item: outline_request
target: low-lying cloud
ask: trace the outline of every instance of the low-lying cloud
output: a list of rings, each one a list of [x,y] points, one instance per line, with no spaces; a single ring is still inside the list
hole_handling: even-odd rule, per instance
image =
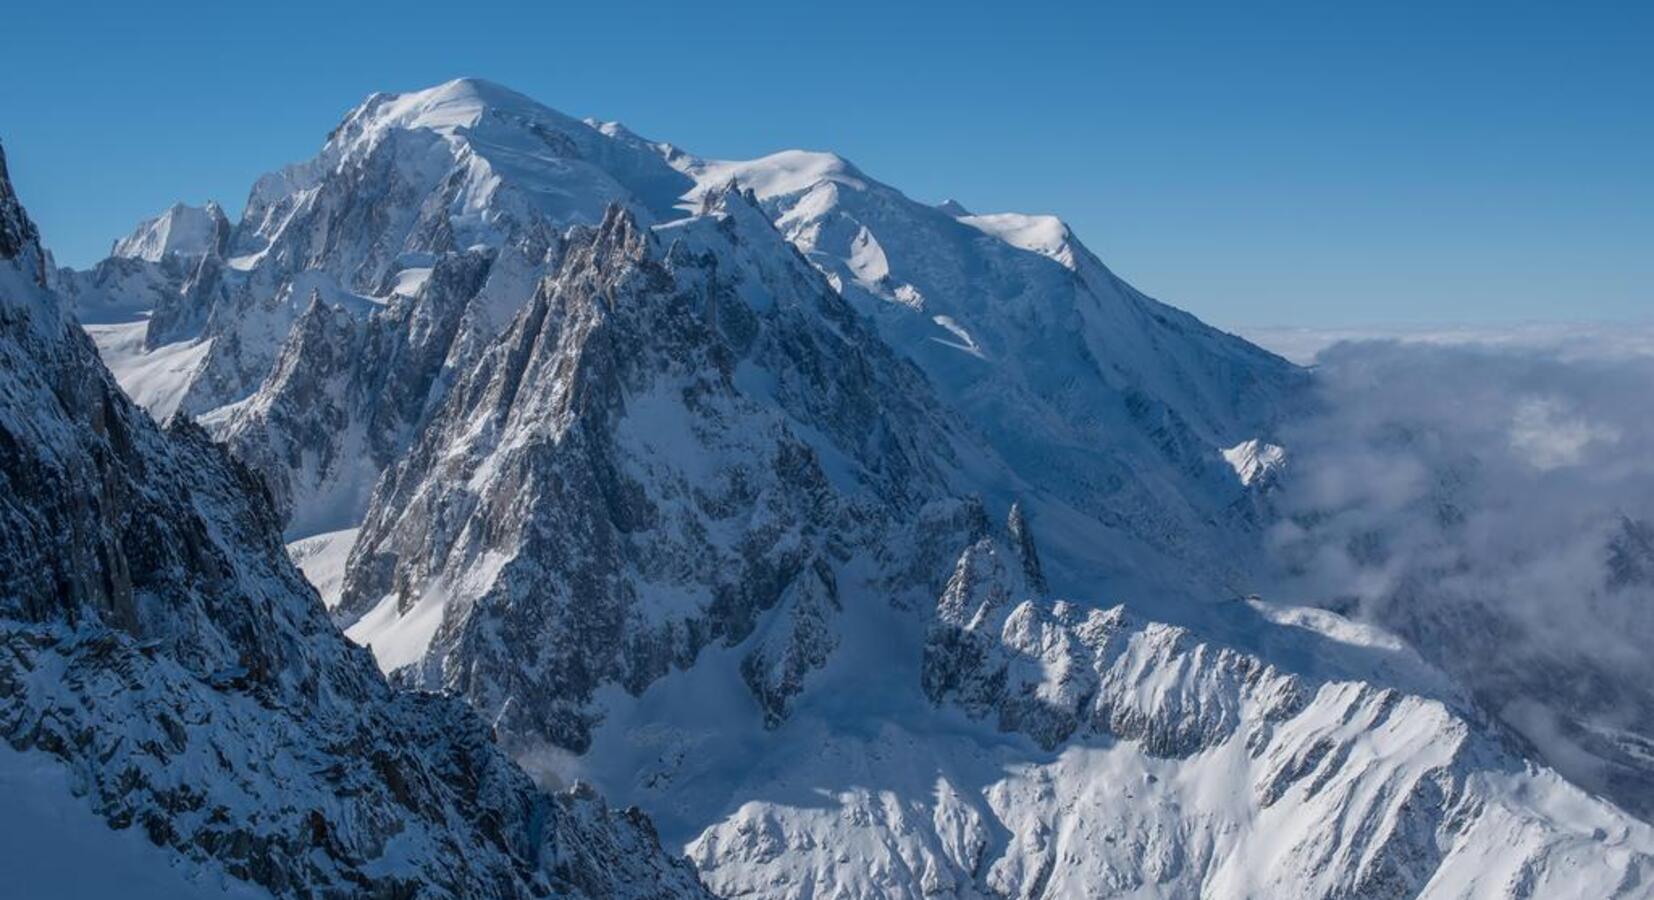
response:
[[[1303,365],[1314,364],[1319,353],[1341,342],[1391,341],[1442,346],[1471,346],[1541,352],[1563,358],[1621,358],[1654,355],[1654,322],[1630,323],[1531,323],[1496,326],[1468,325],[1373,326],[1324,329],[1300,327],[1244,327],[1237,330],[1242,336],[1286,358]]]
[[[1654,346],[1622,333],[1593,347],[1586,333],[1572,328],[1546,340],[1533,331],[1499,340],[1392,340],[1337,344],[1318,354],[1315,407],[1283,430],[1289,467],[1269,500],[1279,517],[1266,538],[1284,573],[1281,591],[1301,601],[1321,603],[1396,629],[1476,691],[1491,708],[1532,742],[1564,773],[1647,817],[1654,808]]]

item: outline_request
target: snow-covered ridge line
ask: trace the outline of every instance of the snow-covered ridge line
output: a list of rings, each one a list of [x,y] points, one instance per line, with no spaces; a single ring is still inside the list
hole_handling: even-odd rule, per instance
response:
[[[1117,607],[1103,609],[1041,597],[1031,537],[1024,526],[980,539],[965,550],[938,601],[918,672],[933,708],[909,710],[869,738],[802,730],[776,742],[805,772],[756,773],[736,796],[752,798],[690,842],[690,854],[714,888],[731,896],[759,890],[791,897],[1076,896],[1391,897],[1641,897],[1654,866],[1654,830],[1524,759],[1463,694],[1398,643],[1329,614],[1259,609],[1283,627],[1277,639],[1294,663],[1288,669]],[[1347,652],[1353,673],[1363,655],[1393,656],[1407,678],[1326,678],[1298,671],[1311,647],[1316,654]],[[634,733],[671,760],[673,724]],[[696,781],[691,763],[651,770],[651,778]],[[999,737],[971,734],[952,710]]]

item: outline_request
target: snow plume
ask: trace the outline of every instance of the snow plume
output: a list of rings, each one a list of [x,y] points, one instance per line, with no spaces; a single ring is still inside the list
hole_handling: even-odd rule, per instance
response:
[[[1647,818],[1654,810],[1654,603],[1654,357],[1620,340],[1591,355],[1572,330],[1556,342],[1438,343],[1383,341],[1338,344],[1319,354],[1317,406],[1285,432],[1289,471],[1268,499],[1279,516],[1268,535],[1270,549],[1286,570],[1283,592],[1392,627],[1476,691],[1492,711],[1525,736],[1560,771]]]
[[[581,781],[582,765],[579,755],[545,741],[514,741],[507,748],[511,756],[541,789],[554,792],[566,790]]]

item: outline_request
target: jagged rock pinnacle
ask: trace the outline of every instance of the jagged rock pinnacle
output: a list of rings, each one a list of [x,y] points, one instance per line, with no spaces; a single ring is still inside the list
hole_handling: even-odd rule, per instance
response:
[[[1044,578],[1033,535],[1024,514],[1019,500],[1012,504],[1008,515],[1007,528],[1014,548],[1021,563],[1030,587],[1041,595],[1047,591],[1047,585]]]

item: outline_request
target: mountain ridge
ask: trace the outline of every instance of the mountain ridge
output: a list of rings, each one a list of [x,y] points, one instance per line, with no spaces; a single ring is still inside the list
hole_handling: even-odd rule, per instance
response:
[[[90,811],[116,829],[138,828],[153,847],[152,868],[163,873],[179,860],[287,896],[349,894],[525,897],[561,893],[576,896],[705,897],[692,870],[660,850],[654,831],[640,813],[613,813],[590,789],[544,794],[500,751],[473,712],[446,698],[392,692],[365,651],[344,641],[282,549],[277,517],[256,477],[185,416],[159,427],[124,396],[67,307],[52,293],[34,228],[16,199],[0,153],[0,643],[0,737],[29,764],[64,773],[75,794],[60,801]]]
[[[375,94],[347,115],[316,158],[260,180],[211,293],[184,405],[260,475],[293,538],[355,534],[341,570],[335,618],[401,686],[464,696],[544,784],[584,779],[649,811],[722,894],[861,897],[1030,895],[1091,885],[1138,895],[1519,896],[1578,877],[1606,895],[1636,896],[1650,869],[1647,827],[1556,777],[1448,679],[1390,636],[1337,617],[1246,600],[1266,575],[1260,547],[1284,464],[1276,428],[1300,399],[1307,372],[1133,289],[1104,266],[1059,219],[920,205],[835,155],[792,150],[748,162],[707,160],[608,123],[574,120],[484,82],[461,80],[411,94]]]

